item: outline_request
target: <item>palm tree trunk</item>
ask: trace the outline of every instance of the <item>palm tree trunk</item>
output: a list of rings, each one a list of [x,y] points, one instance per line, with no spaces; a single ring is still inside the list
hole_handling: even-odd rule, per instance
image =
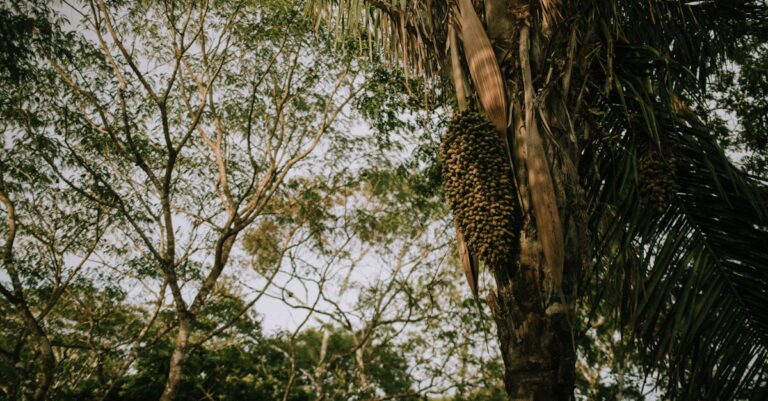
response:
[[[578,277],[586,263],[586,208],[576,169],[578,153],[566,134],[570,129],[564,103],[538,104],[535,85],[542,81],[542,71],[548,71],[550,61],[541,58],[541,28],[528,15],[524,22],[519,14],[514,15],[508,11],[521,6],[517,0],[485,0],[485,21],[502,71],[508,71],[504,78],[512,116],[512,126],[508,129],[523,217],[519,248],[515,259],[507,265],[491,267],[496,283],[496,292],[489,295],[489,303],[496,323],[505,371],[504,382],[510,401],[570,401],[574,399],[575,364],[576,356],[573,332],[574,306]],[[563,42],[562,56],[568,52],[568,38],[549,37],[550,44]],[[546,135],[538,132],[545,125],[547,129]]]
[[[489,295],[489,302],[496,325],[505,369],[504,383],[510,400],[547,401],[570,401],[574,399],[575,364],[576,356],[573,332],[574,307],[578,277],[586,263],[586,209],[576,170],[570,156],[563,153],[564,146],[559,146],[557,150],[549,149],[548,155],[557,152],[558,163],[551,163],[550,170],[558,204],[569,206],[559,210],[564,223],[566,246],[560,284],[554,294],[548,287],[548,270],[530,196],[533,186],[528,185],[524,162],[518,149],[514,150],[515,169],[523,214],[523,223],[519,235],[519,247],[513,261],[506,265],[490,267],[496,282],[496,292]],[[512,99],[514,139],[511,143],[519,144],[526,129],[520,100]],[[550,110],[550,116],[562,114],[563,110]]]
[[[526,249],[521,249],[522,257],[517,264],[495,269],[494,274],[497,285],[496,293],[488,296],[496,324],[505,370],[504,383],[510,400],[518,401],[569,401],[573,399],[575,368],[575,353],[568,313],[565,307],[546,307],[542,301],[541,274],[541,259],[535,256],[540,252],[538,245],[528,245]]]

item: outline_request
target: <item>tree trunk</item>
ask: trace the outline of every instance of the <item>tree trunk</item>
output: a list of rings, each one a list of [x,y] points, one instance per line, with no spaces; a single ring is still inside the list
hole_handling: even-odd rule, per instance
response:
[[[170,401],[175,398],[181,378],[183,365],[184,360],[186,356],[189,337],[192,327],[192,319],[188,313],[180,313],[179,318],[179,327],[173,352],[171,357],[166,384],[159,401]]]
[[[500,267],[494,270],[497,287],[496,293],[489,296],[489,301],[496,324],[505,368],[504,382],[510,400],[543,401],[569,401],[573,399],[575,371],[575,353],[569,317],[569,308],[566,304],[554,303],[546,306],[546,298],[542,289],[540,246],[532,241],[522,246],[520,260],[513,265]]]
[[[564,144],[548,148],[548,160],[558,205],[567,205],[558,209],[564,224],[565,250],[561,281],[554,293],[550,291],[546,257],[538,236],[534,211],[529,192],[534,189],[526,183],[527,174],[518,149],[514,160],[522,213],[522,224],[519,233],[519,247],[512,262],[506,265],[490,267],[496,282],[496,292],[489,295],[489,302],[496,324],[505,370],[504,382],[510,400],[545,401],[570,401],[574,399],[575,370],[576,354],[573,331],[574,308],[578,278],[586,264],[586,209],[575,166],[570,155],[564,153]],[[525,128],[521,102],[513,102],[513,130],[518,141]],[[564,111],[554,108],[548,111],[550,117],[561,115]],[[551,118],[552,127],[556,130],[559,119]]]
[[[34,388],[30,392],[29,396],[32,401],[42,401],[46,399],[48,391],[53,381],[54,372],[56,365],[56,359],[50,342],[45,332],[25,303],[21,301],[16,305],[22,312],[23,318],[28,332],[30,332],[34,339],[38,350],[40,354],[41,365]]]
[[[578,161],[578,150],[569,123],[566,103],[555,96],[541,98],[542,82],[548,82],[554,62],[567,57],[570,37],[560,37],[570,29],[561,29],[555,34],[542,34],[541,18],[532,17],[530,10],[522,11],[526,2],[515,0],[485,0],[485,7],[485,20],[504,78],[511,111],[512,126],[508,133],[522,212],[519,248],[509,264],[501,266],[489,266],[496,281],[496,292],[489,295],[489,302],[496,324],[505,370],[504,382],[510,401],[570,401],[574,399],[575,370],[576,354],[573,331],[574,308],[578,278],[586,264],[586,207],[576,168]],[[532,191],[541,191],[542,180],[549,180],[553,188],[547,190],[556,197],[557,213],[562,225],[558,232],[560,247],[564,243],[564,254],[557,255],[562,272],[552,271],[554,257],[547,247],[551,240],[543,237],[537,226],[536,196],[552,196]],[[530,148],[531,130],[537,131],[546,126],[546,133],[542,132],[539,150]],[[545,168],[531,175],[531,152],[542,152],[533,163],[543,163]],[[561,88],[567,97],[570,75],[564,74]],[[542,47],[559,54],[542,57]]]
[[[33,388],[24,390],[32,401],[41,401],[46,399],[47,393],[53,381],[54,372],[56,365],[56,359],[49,339],[40,321],[35,316],[26,300],[21,279],[15,265],[14,248],[17,226],[16,211],[14,203],[4,190],[0,189],[0,203],[5,207],[7,216],[7,236],[3,248],[2,266],[7,273],[11,281],[11,291],[0,285],[0,291],[5,298],[9,300],[20,313],[27,332],[33,337],[40,356],[41,367]]]

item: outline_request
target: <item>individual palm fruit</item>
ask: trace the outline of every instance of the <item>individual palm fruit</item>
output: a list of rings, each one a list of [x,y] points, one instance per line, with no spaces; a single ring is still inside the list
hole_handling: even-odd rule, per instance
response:
[[[446,198],[456,223],[466,239],[468,248],[484,262],[496,266],[510,260],[515,249],[519,220],[516,193],[511,169],[501,141],[494,126],[482,115],[476,112],[468,111],[460,114],[452,121],[443,139],[440,151],[440,155],[443,171],[443,185]]]
[[[674,201],[674,197],[678,190],[676,167],[677,163],[673,144],[662,138],[661,147],[649,139],[644,138],[638,142],[637,156],[638,160],[638,181],[639,193],[641,201],[657,212],[661,213]]]

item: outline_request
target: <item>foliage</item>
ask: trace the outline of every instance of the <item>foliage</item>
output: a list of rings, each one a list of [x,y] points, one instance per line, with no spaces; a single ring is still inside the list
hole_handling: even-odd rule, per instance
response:
[[[768,68],[768,45],[763,38],[752,37],[747,40],[737,48],[730,61],[718,75],[712,87],[710,103],[725,113],[725,116],[713,113],[711,124],[719,128],[718,132],[725,147],[743,158],[742,163],[746,169],[764,179],[768,178],[768,116],[768,101],[766,97],[768,86],[766,79]],[[738,123],[735,127],[727,122],[732,118]]]
[[[444,209],[440,200],[434,105],[391,88],[421,90],[417,81],[333,52],[328,35],[309,33],[309,25],[292,2],[177,2],[170,8],[158,3],[74,2],[53,6],[29,1],[2,8],[5,25],[1,88],[3,121],[0,188],[9,201],[0,211],[0,232],[11,255],[3,260],[0,332],[0,397],[12,399],[153,399],[167,392],[169,372],[180,367],[179,380],[172,391],[177,399],[315,399],[322,397],[341,400],[389,395],[400,399],[450,394],[452,388],[482,381],[489,387],[498,386],[486,364],[493,354],[463,361],[461,378],[445,367],[452,354],[437,352],[444,342],[456,349],[477,346],[489,326],[469,319],[457,277],[440,275],[447,254]],[[264,335],[260,318],[295,313],[305,320],[287,329]],[[376,138],[353,131],[362,119],[385,122]],[[404,113],[413,116],[406,125],[398,121]],[[455,329],[467,330],[457,339]]]
[[[0,7],[0,177],[3,259],[0,280],[0,398],[153,400],[170,391],[177,399],[445,399],[487,401],[505,399],[500,381],[505,374],[485,300],[473,299],[463,287],[442,192],[438,145],[453,103],[441,68],[447,33],[449,2],[335,2],[311,1],[305,10],[289,1],[165,2],[68,2],[54,6],[31,0]],[[541,1],[523,17],[557,21],[545,58],[540,47],[532,50],[539,120],[555,117],[567,106],[568,117],[547,127],[549,152],[565,149],[578,156],[575,175],[554,177],[562,192],[583,188],[583,198],[564,199],[563,208],[589,218],[589,236],[580,237],[589,266],[579,273],[579,302],[573,329],[579,349],[577,395],[589,399],[764,399],[768,381],[765,300],[768,230],[766,176],[765,5],[750,0],[697,2],[584,0],[573,3]],[[514,82],[522,67],[505,55],[502,71],[514,97],[525,91]],[[747,174],[730,163],[717,140],[727,149],[743,151]],[[270,332],[265,323],[276,315],[290,317],[292,324]],[[734,114],[735,128],[710,113],[713,106]],[[554,157],[552,171],[567,171],[565,159]],[[565,32],[578,43],[569,57]],[[169,387],[168,376],[178,367],[178,383]],[[378,63],[400,58],[400,68]],[[333,24],[318,25],[303,12]]]

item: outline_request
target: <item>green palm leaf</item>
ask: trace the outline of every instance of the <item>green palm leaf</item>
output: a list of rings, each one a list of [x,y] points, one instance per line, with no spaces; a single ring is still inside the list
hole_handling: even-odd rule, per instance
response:
[[[671,399],[718,400],[735,398],[745,387],[754,386],[768,371],[768,220],[765,207],[768,202],[768,193],[764,184],[753,180],[730,164],[704,125],[674,115],[659,105],[642,105],[636,97],[629,107],[631,114],[644,107],[657,125],[653,131],[633,129],[629,119],[612,109],[601,123],[611,125],[609,140],[621,139],[611,146],[596,144],[589,150],[599,169],[584,174],[590,179],[593,231],[598,232],[597,243],[600,279],[611,283],[612,298],[635,337],[637,347],[648,367],[660,372]],[[668,172],[675,175],[678,186],[673,202],[661,212],[643,202],[637,191],[638,185],[637,143],[655,133],[673,142],[679,162]]]

